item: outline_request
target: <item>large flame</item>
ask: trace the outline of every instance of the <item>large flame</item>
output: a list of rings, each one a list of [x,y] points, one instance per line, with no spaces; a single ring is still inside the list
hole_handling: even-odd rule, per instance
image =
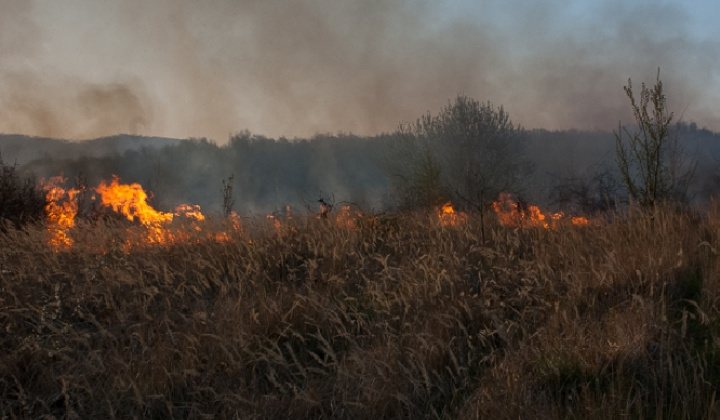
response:
[[[113,176],[113,181],[109,184],[104,181],[95,189],[100,194],[101,204],[106,207],[110,207],[115,212],[122,214],[130,221],[138,221],[147,228],[146,242],[161,244],[173,242],[173,238],[169,231],[162,226],[172,222],[174,214],[170,213],[159,212],[147,203],[148,196],[140,184],[120,184],[118,176]],[[133,238],[132,242],[145,242]]]
[[[78,208],[78,204],[75,198],[80,191],[76,189],[65,189],[62,185],[66,180],[61,176],[57,176],[49,179],[41,181],[42,188],[46,193],[46,198],[47,204],[45,208],[47,215],[47,229],[51,236],[48,242],[57,249],[66,249],[71,247],[73,243],[72,239],[68,236],[68,232],[75,224],[75,218]]]
[[[173,217],[173,213],[165,213],[157,211],[147,203],[148,196],[140,184],[135,183],[131,184],[120,184],[118,176],[114,176],[112,182],[108,185],[104,180],[96,190],[101,195],[101,202],[103,206],[110,207],[116,212],[123,214],[128,220],[132,221],[136,220],[146,226],[154,226],[172,221]]]
[[[172,244],[210,240],[227,243],[231,238],[228,232],[233,231],[242,235],[241,218],[233,211],[226,219],[229,223],[225,232],[202,231],[208,225],[199,205],[181,204],[176,207],[173,213],[159,212],[148,203],[148,193],[138,183],[122,184],[117,176],[113,176],[112,182],[102,182],[95,190],[100,198],[93,195],[92,200],[99,200],[99,205],[123,216],[138,225],[127,228],[123,247],[127,251],[134,247],[161,244]],[[40,183],[46,194],[47,231],[52,235],[48,242],[57,249],[70,249],[74,244],[68,233],[75,225],[75,220],[78,210],[78,203],[76,197],[80,190],[62,188],[65,179],[61,177],[54,177]],[[276,228],[280,222],[276,220]]]

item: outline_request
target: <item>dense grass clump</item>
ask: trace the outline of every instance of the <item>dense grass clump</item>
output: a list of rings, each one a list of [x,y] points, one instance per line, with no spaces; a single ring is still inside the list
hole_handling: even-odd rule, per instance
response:
[[[553,228],[509,229],[486,221],[487,242],[481,241],[479,221],[471,216],[455,226],[443,226],[435,214],[360,216],[354,223],[338,227],[331,219],[299,218],[282,221],[281,227],[250,221],[221,240],[201,240],[168,246],[82,246],[81,237],[111,245],[127,228],[106,223],[78,226],[73,247],[58,253],[46,245],[47,233],[39,229],[8,230],[0,239],[0,417],[113,418],[550,418],[719,418],[716,396],[720,382],[719,244],[720,224],[716,207],[706,218],[662,210],[651,217],[633,211],[609,221]]]

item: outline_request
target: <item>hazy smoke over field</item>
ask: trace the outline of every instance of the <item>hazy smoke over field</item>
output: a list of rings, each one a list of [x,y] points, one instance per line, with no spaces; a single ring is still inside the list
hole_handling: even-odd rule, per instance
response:
[[[680,7],[668,3],[602,2],[597,6],[579,8],[564,0],[543,2],[543,6],[517,0],[476,2],[368,1],[343,2],[312,0],[285,2],[235,0],[203,2],[180,0],[101,2],[86,0],[41,1],[0,0],[0,132],[76,138],[126,133],[180,137],[207,137],[224,144],[229,135],[245,129],[271,136],[308,136],[318,132],[352,132],[364,135],[394,130],[400,121],[413,120],[428,111],[436,111],[459,93],[507,107],[513,120],[529,128],[615,128],[619,119],[630,120],[622,88],[629,78],[652,83],[659,65],[672,109],[703,126],[720,130],[720,121],[715,113],[720,85],[715,75],[720,54],[713,41],[696,33],[690,16]]]

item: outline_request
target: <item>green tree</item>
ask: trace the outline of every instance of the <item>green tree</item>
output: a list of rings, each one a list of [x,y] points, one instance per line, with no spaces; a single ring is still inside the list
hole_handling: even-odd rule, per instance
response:
[[[677,131],[672,123],[673,113],[668,111],[659,69],[655,85],[649,89],[643,82],[638,103],[634,95],[630,78],[624,90],[630,101],[634,117],[637,125],[632,133],[628,128],[620,126],[615,134],[616,142],[616,160],[629,196],[644,208],[654,208],[657,204],[671,202],[685,202],[687,198],[687,191],[696,167],[696,162],[686,160],[679,144]]]

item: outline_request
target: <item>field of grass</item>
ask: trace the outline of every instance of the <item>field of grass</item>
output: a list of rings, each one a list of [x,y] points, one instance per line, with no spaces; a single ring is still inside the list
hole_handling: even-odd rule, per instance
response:
[[[0,232],[0,418],[309,418],[608,419],[612,418],[671,419],[720,418],[717,390],[720,386],[720,205],[698,215],[659,210],[653,217],[633,211],[584,226],[560,225],[553,229],[510,229],[488,220],[484,244],[478,219],[471,215],[453,227],[441,224],[437,214],[382,214],[357,218],[350,227],[315,218],[296,217],[277,227],[265,220],[245,220],[242,231],[216,224],[215,229],[228,232],[224,240],[201,239],[173,245],[123,247],[127,226],[110,222],[77,226],[72,249],[57,252],[46,244],[48,234],[39,227]]]

